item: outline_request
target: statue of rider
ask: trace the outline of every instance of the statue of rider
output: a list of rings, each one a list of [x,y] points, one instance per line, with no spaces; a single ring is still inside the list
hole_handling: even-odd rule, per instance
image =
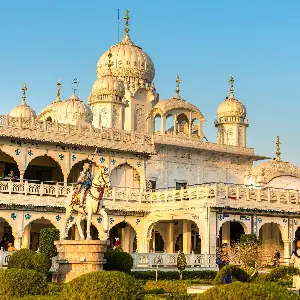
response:
[[[91,188],[92,184],[93,177],[91,173],[91,167],[90,163],[84,163],[83,167],[83,171],[81,171],[78,179],[76,183],[77,187],[77,191],[79,195],[81,193],[80,203],[80,207],[83,207],[84,205],[84,199],[87,192],[90,188]]]

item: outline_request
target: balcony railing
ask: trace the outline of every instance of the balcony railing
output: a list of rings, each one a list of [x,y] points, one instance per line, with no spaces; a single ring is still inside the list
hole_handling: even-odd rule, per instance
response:
[[[166,209],[182,209],[185,207],[201,207],[205,206],[220,207],[268,209],[279,211],[300,212],[300,193],[296,190],[290,190],[221,183],[208,183],[194,186],[190,186],[185,189],[178,190],[174,189],[168,189],[153,191],[147,191],[140,189],[115,187],[104,195],[104,204],[107,209],[120,209],[130,211],[152,211]],[[0,193],[10,195],[10,197],[2,197],[0,203],[5,204],[9,203],[18,204],[22,204],[54,206],[64,207],[65,201],[67,196],[73,189],[72,185],[30,182],[26,181],[21,182],[11,181],[0,181]],[[13,195],[21,194],[25,196],[32,196],[15,199]],[[40,196],[39,201],[34,200],[32,195]]]

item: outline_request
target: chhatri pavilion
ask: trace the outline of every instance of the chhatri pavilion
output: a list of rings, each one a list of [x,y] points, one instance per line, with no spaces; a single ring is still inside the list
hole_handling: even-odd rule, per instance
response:
[[[149,265],[163,261],[164,265],[172,264],[175,253],[181,250],[195,258],[189,265],[213,266],[217,247],[224,243],[229,244],[237,242],[242,234],[255,234],[271,249],[280,249],[283,258],[289,258],[296,240],[300,238],[300,206],[299,202],[300,178],[300,169],[292,164],[281,159],[279,136],[276,143],[277,147],[275,159],[257,155],[253,149],[247,146],[247,130],[250,123],[247,118],[246,107],[234,96],[234,79],[230,79],[229,94],[217,108],[216,131],[216,142],[208,142],[203,131],[203,123],[207,121],[200,109],[184,98],[180,90],[180,80],[177,75],[175,86],[175,95],[170,91],[170,99],[160,99],[154,83],[155,73],[154,64],[148,54],[131,40],[129,33],[129,17],[127,11],[124,37],[119,43],[112,46],[102,54],[97,64],[97,77],[86,103],[75,93],[63,101],[60,96],[61,83],[57,82],[57,94],[55,100],[48,104],[38,115],[30,105],[26,95],[27,88],[25,84],[22,89],[22,103],[0,118],[0,236],[12,239],[16,248],[38,249],[40,229],[48,227],[55,227],[62,230],[67,195],[71,192],[85,161],[92,161],[92,170],[94,174],[103,166],[108,168],[113,189],[103,197],[103,203],[109,217],[109,234],[102,232],[102,215],[93,215],[92,230],[94,239],[109,239],[112,247],[118,237],[124,250],[133,254],[136,265]],[[73,216],[71,217],[69,239],[79,239]]]

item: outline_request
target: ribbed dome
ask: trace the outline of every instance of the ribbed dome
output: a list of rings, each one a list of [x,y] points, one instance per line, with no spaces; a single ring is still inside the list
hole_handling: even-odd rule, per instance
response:
[[[142,49],[142,48],[134,44],[127,33],[119,44],[114,45],[101,56],[98,62],[97,67],[97,77],[99,78],[107,73],[108,67],[108,54],[110,50],[112,54],[112,66],[111,70],[113,75],[124,80],[125,78],[131,82],[136,80],[140,81],[144,81],[150,84],[153,80],[155,75],[155,71],[153,63],[151,59]]]
[[[112,74],[108,69],[108,74],[104,76],[97,79],[94,84],[92,88],[92,92],[89,98],[89,103],[90,105],[99,101],[111,100],[116,101],[121,101],[125,94],[125,89],[124,85],[122,81],[116,77],[112,75]]]
[[[53,121],[56,120],[57,120],[57,116],[59,112],[60,107],[64,104],[63,103],[59,98],[55,98],[57,99],[53,101],[53,102],[43,109],[43,111],[38,115],[37,119],[39,120],[43,120],[48,118],[49,116]]]
[[[223,117],[234,117],[245,118],[246,116],[246,109],[244,105],[239,101],[236,99],[235,99],[233,95],[231,95],[223,101],[219,106],[217,111],[217,115],[218,119],[222,118]]]
[[[25,103],[21,103],[23,104],[16,106],[18,107],[13,108],[9,114],[9,116],[13,117],[30,118],[36,118],[36,114],[34,110],[29,106]]]
[[[73,94],[71,97],[60,105],[58,115],[58,122],[65,123],[67,123],[75,125],[82,123],[87,123],[85,122],[91,123],[92,119],[92,113],[90,107],[81,101],[77,96]]]

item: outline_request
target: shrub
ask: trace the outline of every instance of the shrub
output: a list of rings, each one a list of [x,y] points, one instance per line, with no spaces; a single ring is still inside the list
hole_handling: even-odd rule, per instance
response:
[[[108,248],[104,255],[104,258],[108,261],[104,265],[104,270],[112,270],[121,271],[126,273],[130,273],[133,266],[133,259],[131,255],[129,253],[121,251],[117,249],[116,250],[109,248]]]
[[[10,268],[25,269],[34,269],[33,263],[32,260],[33,257],[36,253],[34,251],[27,249],[21,249],[17,251],[13,253],[14,254],[10,257],[7,268],[10,269]]]
[[[26,295],[34,295],[45,294],[47,291],[47,284],[45,275],[34,270],[18,269],[8,269],[0,273],[0,299],[4,300],[13,298],[14,297],[22,297]]]
[[[246,271],[239,267],[234,265],[230,265],[223,267],[218,273],[214,280],[214,283],[217,284],[221,284],[223,283],[226,276],[230,275],[239,281],[243,282],[247,282],[250,279],[248,274]]]
[[[263,275],[258,278],[261,281],[275,281],[273,282],[280,281],[288,281],[292,280],[292,276],[296,275],[300,275],[300,271],[299,269],[292,266],[284,266],[276,268],[275,268],[271,270],[268,274]]]
[[[39,248],[39,250],[40,252],[45,254],[50,258],[57,256],[58,254],[56,247],[54,244],[54,241],[56,241],[60,239],[60,233],[58,229],[54,228],[45,228],[40,231]]]
[[[177,268],[179,271],[180,275],[180,279],[182,279],[182,272],[185,268],[187,264],[186,258],[183,252],[181,251],[180,250],[177,258]]]
[[[182,272],[184,280],[203,279],[211,280],[215,278],[218,272],[217,271],[207,270],[199,271],[201,270],[197,270],[193,271],[184,271]],[[155,280],[156,278],[156,271],[149,270],[147,271],[133,271],[130,273],[134,278],[142,280]],[[179,273],[176,271],[158,271],[158,279],[161,280],[166,280],[179,279]]]
[[[236,282],[231,284],[225,285],[220,285],[210,289],[201,294],[196,295],[194,299],[199,300],[205,300],[226,299],[235,300],[246,299],[261,300],[259,299],[278,300],[293,300],[299,299],[299,296],[283,287],[274,283],[267,283],[261,284]]]
[[[52,263],[51,259],[45,254],[43,253],[35,253],[32,257],[32,259],[33,269],[44,274],[47,274],[49,271],[51,267]]]
[[[86,274],[76,278],[65,285],[61,294],[60,299],[63,300],[78,300],[95,299],[99,300],[116,299],[122,299],[126,300],[137,299],[135,300],[143,299],[143,289],[139,282],[135,280],[132,276],[122,272],[112,271],[98,271]]]
[[[14,268],[17,269],[30,269],[35,270],[42,273],[47,274],[49,270],[51,267],[51,260],[45,254],[41,253],[37,253],[31,250],[27,249],[21,249],[17,251],[10,257],[10,259],[8,263],[8,269]]]

